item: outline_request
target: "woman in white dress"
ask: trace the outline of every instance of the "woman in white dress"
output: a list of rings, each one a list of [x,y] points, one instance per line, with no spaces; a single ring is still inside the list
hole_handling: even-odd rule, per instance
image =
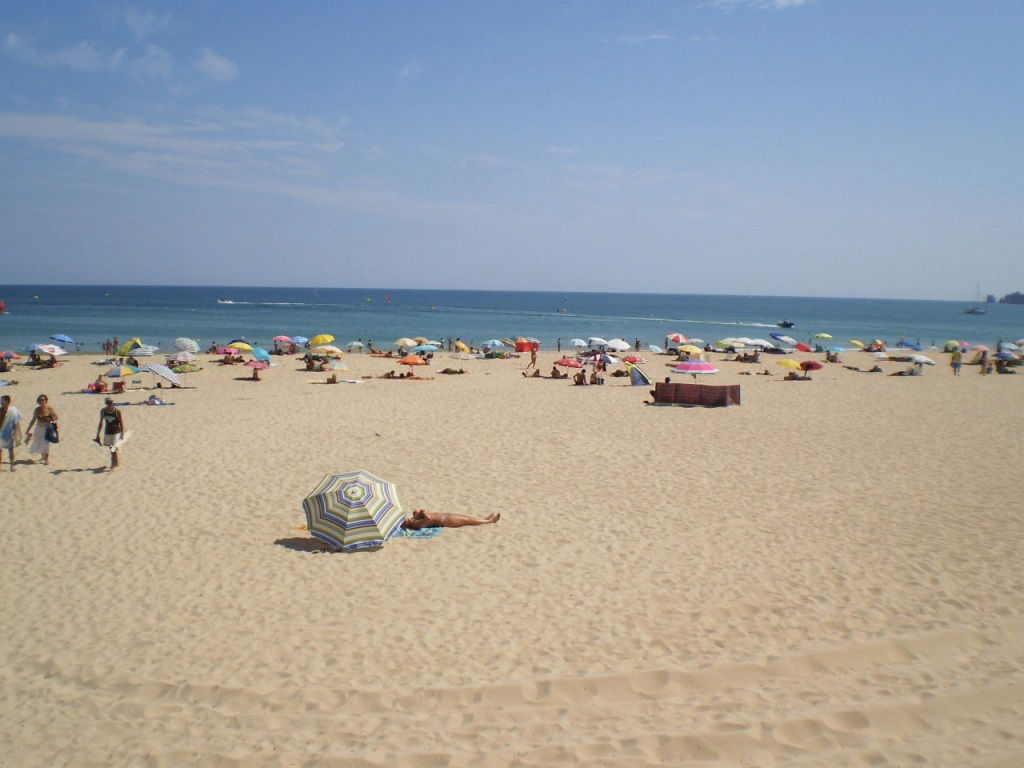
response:
[[[45,438],[50,424],[56,425],[58,418],[56,411],[49,406],[47,395],[40,395],[37,399],[37,404],[26,432],[26,439],[30,441],[28,451],[33,454],[40,454],[44,465],[48,465],[48,461],[52,443]],[[40,428],[33,433],[33,427],[38,422]]]

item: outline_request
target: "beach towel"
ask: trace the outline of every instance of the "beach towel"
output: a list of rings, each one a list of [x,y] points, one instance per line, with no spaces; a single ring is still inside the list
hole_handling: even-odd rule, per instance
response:
[[[21,422],[21,415],[19,410],[14,406],[9,406],[4,419],[0,426],[0,446],[12,447],[20,444],[22,437],[20,422]]]
[[[442,529],[441,527],[431,527],[427,528],[413,529],[399,528],[392,538],[399,538],[420,539],[431,538],[439,534]]]

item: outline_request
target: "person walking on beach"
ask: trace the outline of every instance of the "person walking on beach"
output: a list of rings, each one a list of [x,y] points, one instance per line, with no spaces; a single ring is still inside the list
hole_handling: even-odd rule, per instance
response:
[[[557,338],[556,347],[556,351],[560,353],[561,349],[561,337]]]
[[[51,438],[57,437],[56,426],[58,419],[56,411],[49,406],[48,398],[44,393],[37,397],[37,405],[34,411],[26,432],[26,438],[29,442],[28,451],[33,454],[41,455],[42,464],[47,466],[52,443],[57,442]],[[40,427],[33,438],[33,426],[38,423]]]
[[[15,465],[14,449],[21,441],[21,416],[19,410],[11,404],[11,396],[3,395],[0,399],[0,455],[5,447],[8,451],[11,472],[15,471]]]
[[[530,361],[526,368],[528,369],[532,367],[536,369],[537,363],[537,350],[535,344],[530,350]]]
[[[123,438],[124,430],[123,417],[119,409],[115,406],[112,398],[108,397],[105,400],[105,406],[101,411],[97,431],[96,442],[107,447],[113,447]],[[117,451],[111,451],[111,470],[119,466],[119,457]]]
[[[958,345],[952,352],[951,361],[951,366],[955,376],[959,376],[962,363],[962,353],[961,349]]]

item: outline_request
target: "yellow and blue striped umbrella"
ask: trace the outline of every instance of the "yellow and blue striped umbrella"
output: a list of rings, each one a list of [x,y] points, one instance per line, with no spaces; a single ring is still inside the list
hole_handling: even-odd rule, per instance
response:
[[[309,532],[317,538],[342,551],[348,552],[379,547],[401,527],[405,514],[398,497],[396,486],[363,469],[352,473],[325,475],[317,487],[302,501]]]

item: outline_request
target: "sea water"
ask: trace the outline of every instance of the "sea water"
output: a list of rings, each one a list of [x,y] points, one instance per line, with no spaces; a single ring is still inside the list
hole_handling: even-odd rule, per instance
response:
[[[1024,336],[1024,306],[989,304],[985,315],[966,315],[969,302],[874,299],[621,293],[583,293],[324,288],[148,286],[39,286],[0,286],[0,300],[5,301],[8,314],[0,316],[0,349],[19,349],[61,333],[72,337],[80,351],[95,352],[106,338],[139,336],[144,343],[170,350],[173,339],[182,336],[198,339],[202,346],[243,338],[254,345],[270,346],[275,335],[333,334],[339,347],[358,339],[385,348],[402,336],[423,336],[433,339],[461,338],[472,345],[491,338],[526,336],[539,338],[544,349],[595,336],[662,345],[666,334],[676,332],[712,343],[725,337],[767,338],[775,331],[804,341],[821,332],[834,337],[824,344],[849,347],[849,340],[919,341],[925,347],[953,339],[992,346],[999,340],[1013,341]],[[796,324],[787,331],[776,326],[784,318]]]

